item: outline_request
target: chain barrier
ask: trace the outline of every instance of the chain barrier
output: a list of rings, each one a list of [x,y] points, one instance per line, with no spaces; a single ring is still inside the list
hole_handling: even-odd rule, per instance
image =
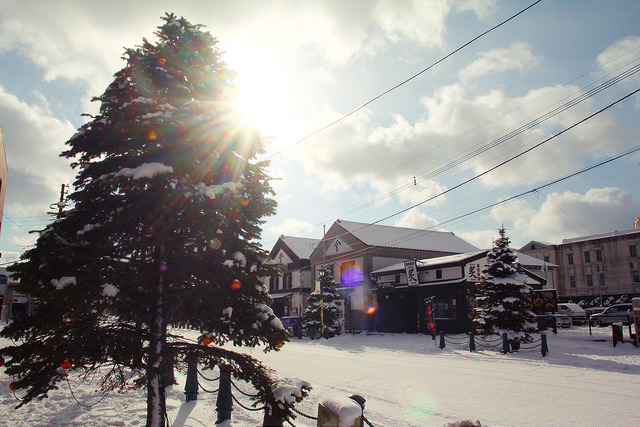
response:
[[[208,381],[214,382],[212,381],[218,381],[220,378],[220,376],[219,376],[215,378],[209,378],[204,375],[199,369],[197,369],[197,373],[204,379]]]
[[[231,378],[231,383],[235,389],[241,393],[242,394],[248,397],[254,398],[258,396],[258,394],[254,394],[254,395],[246,393],[239,388]]]
[[[266,407],[266,405],[259,408],[254,408],[248,407],[244,405],[235,397],[233,393],[231,393],[232,399],[242,408],[249,411],[261,411],[265,409]]]
[[[311,416],[304,413],[298,410],[297,410],[294,406],[293,411],[302,416],[309,419],[313,420],[317,420],[319,418]]]
[[[204,391],[208,393],[217,393],[219,390],[219,388],[214,390],[209,390],[202,386],[202,385],[198,379],[197,381],[198,387]]]
[[[370,427],[375,427],[364,415],[363,413],[362,415],[362,420]]]

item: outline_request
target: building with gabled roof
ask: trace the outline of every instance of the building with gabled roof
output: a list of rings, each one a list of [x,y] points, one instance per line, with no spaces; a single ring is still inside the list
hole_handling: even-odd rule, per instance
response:
[[[308,304],[308,299],[313,287],[313,281],[309,257],[319,242],[319,239],[304,238],[281,235],[271,251],[270,256],[274,263],[280,265],[280,274],[269,279],[269,290],[273,300],[272,308],[277,316],[281,318],[286,327],[292,326],[296,334],[299,326],[300,318]]]
[[[472,252],[425,259],[410,259],[370,272],[377,303],[376,322],[375,329],[382,332],[407,333],[435,333],[429,327],[429,320],[427,316],[427,306],[431,306],[435,323],[435,330],[450,333],[459,333],[472,331],[472,309],[475,305],[476,284],[480,279],[480,274],[486,262],[489,250],[477,250]],[[529,269],[535,268],[543,262],[523,254],[516,252],[517,260],[523,268],[523,272],[527,275],[527,283],[535,289],[543,289],[546,283],[545,279]]]
[[[325,265],[333,272],[333,276],[344,299],[345,329],[353,331],[367,330],[375,328],[375,295],[372,291],[371,272],[409,259],[426,259],[475,251],[479,249],[450,232],[436,231],[353,222],[338,219],[329,228],[310,256],[311,272],[314,279],[320,278],[320,269]]]

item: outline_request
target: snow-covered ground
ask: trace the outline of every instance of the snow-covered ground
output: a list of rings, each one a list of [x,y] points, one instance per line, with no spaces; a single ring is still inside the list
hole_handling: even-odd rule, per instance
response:
[[[447,343],[445,349],[440,350],[430,336],[397,334],[341,336],[328,340],[313,341],[294,338],[280,352],[264,354],[259,348],[250,352],[276,370],[279,377],[300,378],[308,381],[314,386],[308,397],[297,406],[300,412],[317,417],[317,404],[325,399],[340,398],[355,393],[366,398],[365,415],[371,424],[378,427],[443,426],[461,419],[480,420],[483,426],[640,426],[640,349],[627,342],[612,347],[611,328],[594,328],[591,337],[587,327],[574,327],[548,336],[550,354],[542,358],[539,348],[504,355],[493,349],[478,347],[478,352],[470,353],[464,344]],[[74,375],[47,399],[14,410],[17,400],[9,389],[11,378],[4,375],[0,377],[0,426],[144,426],[146,399],[142,391],[113,392],[105,397],[98,391],[96,384],[83,383]],[[168,389],[169,419],[173,427],[214,427],[216,422],[215,395],[201,390],[197,401],[184,403],[184,376],[177,372],[178,385]],[[260,426],[264,413],[248,411],[235,404],[231,426]],[[296,426],[317,426],[315,421],[300,416],[292,422]],[[217,383],[200,378],[201,385],[208,390],[216,390]],[[234,396],[246,406],[251,400],[234,389]],[[248,393],[253,392],[245,383],[238,383],[237,387]],[[217,371],[203,371],[204,376],[216,377]],[[624,335],[628,342],[628,328],[624,326]]]

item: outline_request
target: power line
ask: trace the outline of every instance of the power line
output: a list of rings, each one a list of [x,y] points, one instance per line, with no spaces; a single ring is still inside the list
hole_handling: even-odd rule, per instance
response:
[[[292,148],[331,127],[344,120],[374,102],[402,86],[426,72],[476,41],[484,36],[500,27],[510,21],[514,19],[542,1],[543,0],[537,0],[529,6],[496,25],[470,40],[440,59],[427,67],[408,78],[367,101],[346,114],[302,138],[298,140],[289,146],[265,158],[268,160],[282,153],[287,150]]]
[[[640,88],[632,92],[615,101],[568,127],[547,138],[531,147],[488,169],[483,172],[472,177],[450,188],[420,202],[391,214],[372,223],[368,223],[357,229],[342,234],[335,237],[353,233],[384,221],[406,212],[412,209],[435,199],[461,187],[495,170],[533,150],[552,140],[598,115],[621,102],[630,98],[640,92]],[[561,179],[556,180],[549,184],[539,187],[538,189],[557,183],[577,174],[577,173]],[[533,191],[532,190],[505,200],[502,203]],[[639,147],[628,152],[624,155],[640,150]],[[594,168],[590,167],[578,173]],[[498,204],[489,205],[489,207],[496,206]],[[610,161],[620,157],[619,156],[610,160]]]
[[[372,225],[384,221],[437,198],[448,193],[493,171],[533,150],[567,132],[621,102],[631,97],[640,91],[640,89],[637,89],[630,93],[601,109],[546,139],[498,164],[442,192],[423,201],[406,208],[372,223]]]
[[[547,183],[541,186],[520,193],[502,200],[480,207],[459,215],[446,221],[439,222],[437,225],[438,226],[458,221],[464,218],[478,214],[481,212],[499,205],[501,205],[530,194],[535,193],[544,188],[546,188],[579,175],[586,172],[609,163],[636,152],[640,151],[640,147],[635,147],[615,156],[579,170],[575,172]],[[376,245],[351,252],[349,256],[360,255],[364,255],[375,251],[381,248],[396,244],[404,240],[392,240],[383,245]],[[361,230],[377,223],[372,223],[346,233],[341,234],[333,237],[335,238]],[[436,231],[431,229],[436,226],[423,229],[417,230],[413,235],[427,231]],[[404,239],[408,238],[405,235]]]
[[[554,104],[564,103],[548,111],[540,110],[541,115],[536,116],[532,115],[527,116],[532,119],[526,123],[493,141],[484,145],[476,144],[476,149],[456,158],[451,158],[449,163],[422,175],[417,180],[415,176],[413,182],[400,186],[380,195],[372,197],[360,203],[354,204],[345,211],[346,215],[359,211],[375,204],[379,201],[390,198],[421,183],[474,157],[524,132],[537,126],[555,116],[575,106],[635,74],[640,71],[640,64],[633,64],[640,58],[635,58],[615,70],[574,92],[575,97],[567,96]],[[584,74],[565,83],[559,87],[564,87],[585,76],[592,73],[617,60],[639,49],[635,48]],[[478,129],[496,120],[496,118],[462,134],[437,147],[428,150],[417,156],[412,156],[412,161],[428,153]],[[559,89],[558,87],[504,114],[498,118],[503,117],[510,113]],[[606,77],[621,70],[618,74],[598,85],[584,92],[583,91]],[[407,161],[378,175],[380,176],[407,163]],[[325,221],[323,220],[308,229],[314,228]],[[491,140],[487,138],[485,142]]]

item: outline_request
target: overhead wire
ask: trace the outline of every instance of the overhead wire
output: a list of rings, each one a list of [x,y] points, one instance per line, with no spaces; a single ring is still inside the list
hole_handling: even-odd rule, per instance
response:
[[[640,64],[635,64],[631,68],[627,68],[640,58],[635,58],[630,61],[574,92],[575,97],[567,96],[553,104],[557,105],[564,101],[564,103],[536,117],[532,114],[527,117],[533,119],[493,141],[480,147],[481,143],[476,144],[477,148],[463,156],[450,159],[450,163],[444,164],[440,167],[418,177],[414,176],[413,182],[408,183],[384,193],[373,197],[359,203],[354,204],[345,211],[341,210],[334,213],[338,217],[351,214],[379,203],[434,177],[441,173],[454,167],[524,132],[537,126],[555,116],[573,107],[633,75],[640,71]],[[432,148],[421,154],[412,157],[411,161],[423,156],[436,149],[454,141],[479,129],[494,121],[546,96],[562,87],[564,87],[585,76],[592,73],[633,52],[640,48],[634,48],[598,67],[555,88],[548,92],[525,103],[495,119],[491,120],[460,135],[437,147]],[[623,71],[595,87],[585,92],[585,90],[590,87],[619,70]],[[377,175],[379,177],[407,163],[408,161]],[[309,230],[318,226],[318,223],[309,228]],[[382,206],[390,205],[391,201]],[[487,138],[485,142],[491,140]]]
[[[476,41],[507,23],[535,6],[543,0],[537,0],[535,2],[494,26],[475,37],[470,40],[435,62],[425,68],[399,83],[367,101],[344,115],[298,140],[292,144],[272,154],[266,158],[268,160],[294,147],[342,121],[388,94],[416,78],[465,48]]]
[[[640,88],[633,91],[569,126],[529,148],[466,180],[450,188],[411,206],[400,210],[371,223],[367,223],[356,229],[332,237],[336,238],[362,230],[366,228],[380,223],[417,207],[444,195],[480,178],[485,175],[530,152],[535,149],[595,117],[603,112],[624,101],[632,98],[640,92]],[[638,151],[640,147],[632,150],[625,155]],[[563,180],[564,178],[551,182],[554,184]],[[588,168],[585,170],[590,170],[593,168]],[[538,188],[544,188],[545,186]]]
[[[501,205],[533,193],[539,192],[539,190],[546,188],[564,181],[629,155],[640,151],[640,147],[635,147],[617,155],[609,158],[560,178],[556,179],[534,188],[517,194],[493,203],[476,208],[445,221],[439,221],[437,225],[438,227],[446,224],[453,223],[470,216],[476,215],[491,208]],[[401,240],[392,240],[382,244],[372,245],[362,249],[350,252],[350,257],[363,255],[374,252],[382,248],[391,247],[405,240],[407,236],[403,236]],[[332,239],[336,238],[362,230],[373,224],[366,224],[365,226],[332,237]],[[412,235],[408,235],[408,237],[415,236],[426,231],[438,231],[432,229],[437,226],[433,226],[417,230]]]

